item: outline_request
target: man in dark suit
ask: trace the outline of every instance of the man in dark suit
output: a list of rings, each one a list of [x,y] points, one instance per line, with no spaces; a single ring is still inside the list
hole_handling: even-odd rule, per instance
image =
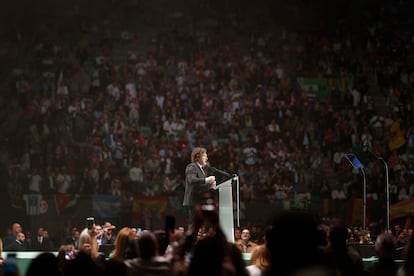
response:
[[[206,166],[208,158],[206,149],[201,147],[197,147],[192,150],[191,156],[191,162],[186,166],[185,175],[185,190],[183,202],[183,206],[188,209],[189,217],[189,229],[191,229],[193,218],[193,214],[192,209],[194,204],[201,203],[204,194],[210,190],[216,188],[216,181],[215,176],[208,176],[203,168]]]
[[[8,246],[15,242],[16,238],[18,233],[22,232],[22,228],[20,224],[18,223],[13,223],[9,234],[4,238],[3,243],[4,248],[8,248]]]
[[[33,240],[33,250],[42,251],[50,251],[54,249],[54,245],[52,240],[49,237],[48,231],[42,227],[40,227],[39,226],[37,235]]]
[[[37,234],[33,239],[33,248],[31,249],[36,250],[43,251],[44,239],[43,234],[44,230],[43,227],[39,227],[37,230]]]
[[[14,241],[5,248],[7,252],[8,251],[23,251],[27,250],[25,243],[25,234],[22,232],[16,234],[16,237],[15,241]]]
[[[77,248],[78,250],[80,231],[76,228],[78,227],[72,227],[70,231],[71,232],[70,235],[63,240],[63,244],[72,244],[76,250]]]

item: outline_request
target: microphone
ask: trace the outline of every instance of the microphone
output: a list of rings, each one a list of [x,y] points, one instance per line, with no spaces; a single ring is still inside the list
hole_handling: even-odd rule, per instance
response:
[[[373,155],[378,159],[381,159],[382,158],[380,154],[381,153],[378,153],[372,149],[369,145],[367,141],[364,141],[362,145],[364,151],[367,151]]]
[[[216,168],[215,167],[211,167],[211,169],[215,172],[217,172],[221,174],[230,178],[233,176],[227,172],[224,171]]]

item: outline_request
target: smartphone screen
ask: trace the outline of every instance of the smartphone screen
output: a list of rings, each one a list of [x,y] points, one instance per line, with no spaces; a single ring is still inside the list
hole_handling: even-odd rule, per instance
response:
[[[87,228],[89,229],[93,229],[92,228],[95,223],[95,219],[92,217],[88,217],[86,220],[87,224]]]

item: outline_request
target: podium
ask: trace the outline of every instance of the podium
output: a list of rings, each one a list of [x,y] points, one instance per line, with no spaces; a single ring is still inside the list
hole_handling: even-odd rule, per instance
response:
[[[219,208],[219,221],[220,225],[224,232],[228,241],[230,242],[234,242],[234,229],[233,206],[233,194],[232,190],[234,181],[238,184],[238,176],[234,176],[229,179],[217,185],[215,189],[219,191],[218,210]],[[239,195],[239,193],[236,194]]]

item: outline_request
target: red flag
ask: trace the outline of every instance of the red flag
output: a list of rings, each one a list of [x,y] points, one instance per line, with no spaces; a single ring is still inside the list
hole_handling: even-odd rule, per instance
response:
[[[65,212],[67,212],[74,209],[76,206],[78,201],[79,195],[65,194],[55,194],[55,203],[57,214],[60,215]]]

